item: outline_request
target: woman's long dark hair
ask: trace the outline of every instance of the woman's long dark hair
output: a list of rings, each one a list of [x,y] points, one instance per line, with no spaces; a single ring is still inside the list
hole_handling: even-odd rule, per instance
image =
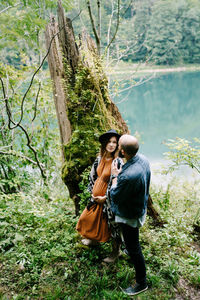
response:
[[[103,157],[103,155],[104,155],[106,151],[106,147],[108,143],[112,137],[115,137],[117,142],[115,151],[111,153],[111,154],[114,159],[116,153],[118,149],[118,140],[119,140],[117,136],[110,134],[112,135],[109,135],[102,141],[100,151],[100,156]]]

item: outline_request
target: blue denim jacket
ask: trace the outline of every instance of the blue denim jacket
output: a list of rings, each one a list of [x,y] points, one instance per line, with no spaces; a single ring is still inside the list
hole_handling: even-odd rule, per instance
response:
[[[110,191],[111,203],[111,208],[114,214],[126,218],[137,218],[143,216],[146,210],[147,203],[149,194],[150,176],[151,175],[150,170],[149,163],[145,156],[137,154],[129,160],[123,165],[122,170],[118,176],[117,181],[117,185],[112,187]]]

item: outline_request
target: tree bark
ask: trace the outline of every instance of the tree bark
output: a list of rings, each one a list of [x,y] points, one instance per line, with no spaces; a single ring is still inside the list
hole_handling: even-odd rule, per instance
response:
[[[45,34],[46,43],[47,49],[49,48],[51,39],[55,36],[54,40],[51,46],[50,52],[48,56],[48,61],[50,73],[52,81],[53,89],[54,100],[57,116],[59,126],[61,143],[62,147],[62,158],[64,162],[64,145],[68,143],[71,136],[71,126],[67,115],[66,96],[65,89],[63,84],[64,72],[63,60],[62,53],[60,48],[58,35],[55,34],[59,31],[58,25],[55,21],[54,17],[51,18],[51,23],[47,26]]]
[[[85,169],[93,163],[99,150],[99,146],[98,137],[104,132],[112,128],[122,134],[130,132],[118,109],[114,102],[110,99],[108,89],[108,80],[103,70],[100,58],[94,41],[84,32],[82,34],[79,47],[76,44],[72,25],[70,19],[65,18],[63,9],[60,1],[58,1],[58,25],[53,17],[46,30],[46,43],[48,49],[51,39],[55,36],[51,49],[48,59],[50,72],[53,84],[54,98],[57,114],[60,132],[62,148],[63,159],[62,178],[68,188],[70,196],[74,201],[76,214],[79,214],[79,195],[80,191],[79,184],[82,179],[81,176]],[[160,218],[153,206],[150,200],[148,205],[152,218]],[[59,35],[55,35],[59,31]]]
[[[150,195],[149,196],[147,206],[147,213],[153,220],[153,224],[156,226],[163,227],[163,226],[165,223],[161,218],[157,211],[156,210],[153,205],[153,201]]]

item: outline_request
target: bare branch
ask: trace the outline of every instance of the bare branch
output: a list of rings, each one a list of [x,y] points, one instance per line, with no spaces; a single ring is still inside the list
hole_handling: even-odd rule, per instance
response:
[[[8,145],[1,146],[1,149],[8,148],[10,148],[8,149],[12,148],[12,144]]]
[[[156,72],[153,72],[153,74],[149,76],[142,76],[138,82],[135,82],[131,84],[127,87],[123,89],[124,88],[120,89],[117,93],[113,93],[112,92],[111,97],[115,97],[117,95],[115,94],[120,94],[125,91],[129,91],[130,94],[131,89],[137,86],[139,86],[149,81],[155,77]],[[129,81],[133,80],[133,79],[138,72],[142,63],[138,63],[136,69],[132,72],[130,72],[129,79]],[[128,96],[127,96],[120,101],[115,104],[118,104],[124,102],[127,100]],[[144,65],[149,62],[150,57],[148,57],[144,63]],[[124,81],[124,79],[120,80],[123,81]],[[142,48],[142,45],[141,46]]]
[[[35,165],[37,165],[37,162],[34,161],[28,157],[14,151],[10,151],[6,152],[0,151],[0,155],[7,155],[16,156],[26,160],[30,162]]]
[[[107,35],[107,46],[109,43],[110,39],[110,35],[112,20],[114,12],[114,7],[113,0],[112,1],[111,3],[112,7],[112,11],[110,16],[108,28]],[[109,52],[110,48],[108,48],[107,51],[106,66],[108,67],[109,62],[110,50]]]
[[[128,86],[127,88],[122,89],[117,93],[119,94],[125,91],[127,91],[137,86],[139,86],[149,81],[156,76],[154,75],[156,74],[152,73],[154,74],[149,77],[144,77],[140,78],[140,80],[138,82]],[[125,101],[123,98],[120,102],[117,102],[117,104],[118,104]],[[114,96],[114,94],[111,95]]]
[[[27,141],[27,145],[29,148],[33,153],[37,164],[40,170],[41,174],[44,180],[45,179],[46,179],[45,171],[42,166],[42,165],[39,160],[38,157],[37,151],[34,148],[31,144],[31,141],[29,136],[27,132],[23,126],[22,125],[18,125],[24,133],[26,137]]]
[[[31,141],[29,136],[27,132],[24,127],[20,124],[17,124],[12,120],[11,116],[12,116],[8,101],[8,98],[6,97],[4,84],[2,79],[0,76],[0,79],[2,86],[3,91],[4,99],[5,102],[7,115],[9,120],[8,125],[9,129],[11,130],[17,127],[19,127],[24,133],[26,137],[27,141],[27,145],[29,149],[33,152],[36,162],[36,163],[40,170],[42,176],[45,181],[46,179],[45,171],[42,166],[42,165],[39,161],[37,152],[31,144]],[[12,124],[15,126],[11,127],[11,125]]]
[[[99,0],[97,0],[98,15],[98,23],[97,27],[98,29],[99,43],[99,49],[101,52],[101,1]],[[99,53],[100,55],[100,52]]]
[[[72,23],[77,17],[79,17],[82,12],[82,10],[80,10],[78,14],[72,19]]]
[[[41,85],[41,83],[39,83],[39,86],[36,98],[35,102],[34,111],[34,115],[32,121],[33,122],[35,120],[37,111],[37,104],[40,91]]]
[[[12,6],[11,5],[5,8],[1,11],[0,10],[0,14],[6,11],[11,8],[15,7],[23,3],[20,2]]]
[[[82,18],[81,13],[80,15],[80,19],[81,23],[83,26],[84,28],[85,26],[85,25]],[[79,11],[83,12],[82,11],[80,7],[80,0],[78,0],[78,5]],[[72,21],[73,21],[73,20],[72,19]]]
[[[23,118],[23,110],[24,102],[29,91],[30,90],[33,83],[34,79],[36,75],[39,71],[43,65],[46,59],[49,54],[51,47],[53,41],[55,37],[59,34],[62,29],[63,31],[64,25],[58,32],[54,34],[50,41],[48,50],[46,54],[43,58],[41,63],[37,69],[32,76],[30,83],[23,97],[21,104],[21,115],[20,119],[18,123],[13,122],[11,123],[15,124],[15,126],[9,129],[13,129],[15,128],[19,125],[20,125],[21,122]]]
[[[3,101],[5,101],[6,97],[7,98],[4,85],[2,78],[0,76],[1,86],[2,84],[3,97],[4,97]]]
[[[93,32],[96,40],[98,51],[99,55],[100,54],[100,50],[99,46],[100,44],[100,40],[95,26],[93,17],[92,13],[91,8],[90,0],[87,0],[86,2],[88,10],[91,23]]]
[[[118,31],[120,20],[120,0],[118,0],[117,7],[117,22],[114,34],[113,35],[113,36],[110,41],[106,48],[106,52],[107,50],[115,39]]]
[[[133,3],[134,0],[130,0],[130,2],[126,9],[122,15],[122,17],[124,17],[126,13]]]
[[[110,57],[109,49],[111,45],[115,39],[118,31],[120,20],[120,1],[118,0],[117,15],[117,23],[115,32],[111,40],[110,39],[110,34],[112,21],[114,13],[114,5],[113,0],[112,1],[111,3],[112,7],[112,12],[109,21],[107,36],[107,46],[105,50],[106,57],[106,65],[108,68],[109,62],[109,55]],[[124,16],[133,3],[134,0],[130,0],[130,2],[128,6],[126,8],[124,12],[121,15],[123,18]]]

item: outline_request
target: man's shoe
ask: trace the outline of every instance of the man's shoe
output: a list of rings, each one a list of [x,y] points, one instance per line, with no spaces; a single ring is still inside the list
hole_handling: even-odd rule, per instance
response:
[[[90,245],[92,241],[88,239],[82,239],[81,241],[83,245],[88,246]]]
[[[131,286],[126,289],[122,289],[122,291],[126,294],[130,296],[133,296],[138,294],[147,290],[148,288],[147,284],[140,284],[136,283],[134,287]]]
[[[124,254],[128,256],[130,256],[128,250],[126,248],[122,251],[123,253]]]
[[[117,254],[117,256],[113,256],[107,257],[104,259],[103,258],[103,262],[108,263],[113,263],[117,260],[118,256]]]
[[[94,246],[98,244],[98,242],[94,240],[86,239],[82,239],[81,241],[83,245],[88,246]]]

